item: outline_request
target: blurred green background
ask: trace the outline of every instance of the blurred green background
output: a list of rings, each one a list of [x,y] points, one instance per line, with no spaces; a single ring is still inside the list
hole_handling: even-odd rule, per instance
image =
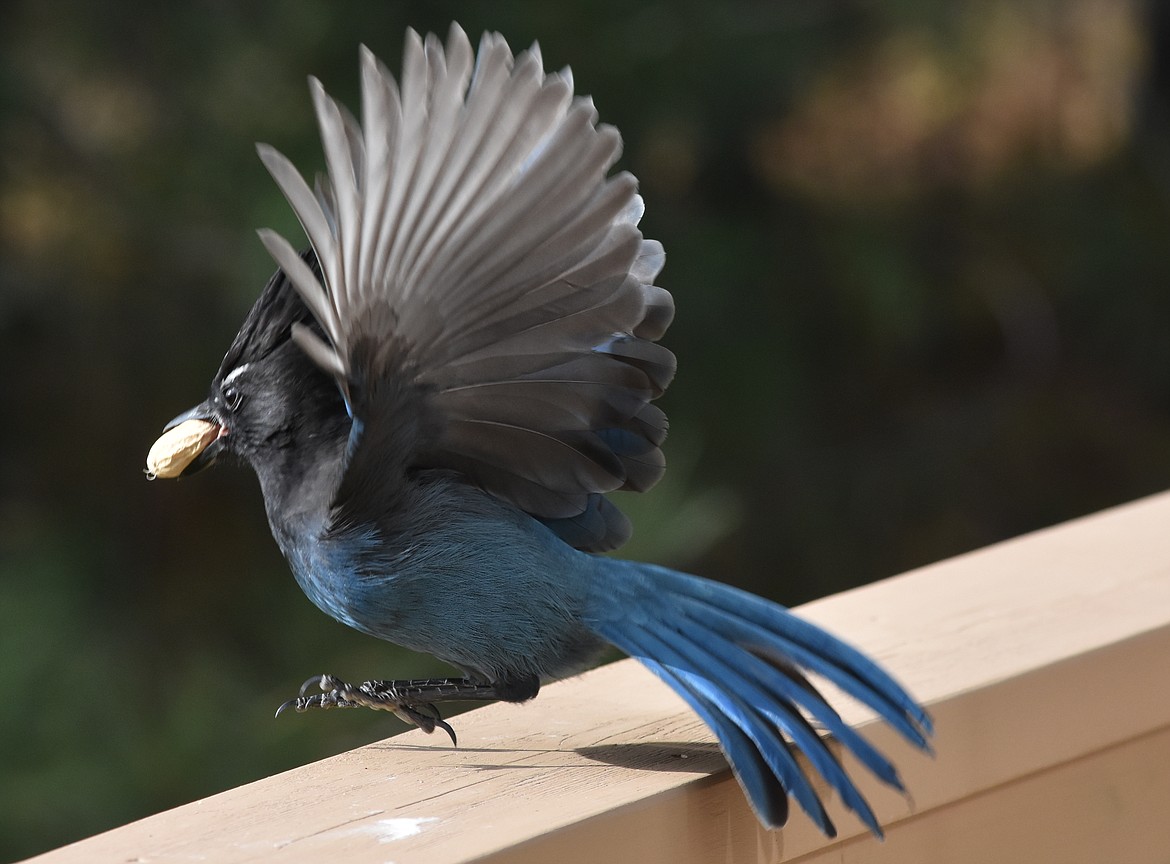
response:
[[[397,720],[367,712],[271,718],[307,675],[326,670],[354,678],[426,675],[437,665],[352,633],[314,610],[296,587],[269,537],[254,476],[229,466],[181,483],[146,483],[143,456],[165,420],[201,400],[224,350],[272,267],[253,230],[299,231],[254,153],[253,141],[271,142],[308,170],[321,162],[304,79],[311,73],[356,108],[358,42],[398,68],[404,30],[500,29],[517,49],[539,38],[550,69],[566,65],[627,142],[621,166],[639,176],[648,208],[642,227],[669,251],[662,283],[676,294],[679,313],[666,342],[680,357],[678,379],[662,402],[673,420],[668,477],[653,494],[627,501],[638,531],[627,553],[735,582],[791,605],[1170,487],[1170,18],[1162,5],[1119,0],[916,2],[341,2],[78,3],[22,0],[0,11],[0,694],[0,860],[10,860],[398,731]]]

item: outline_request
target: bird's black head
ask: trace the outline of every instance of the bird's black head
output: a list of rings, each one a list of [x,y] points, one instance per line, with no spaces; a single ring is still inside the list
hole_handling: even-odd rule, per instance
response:
[[[294,322],[316,329],[313,317],[283,272],[277,270],[253,306],[214,378],[207,400],[170,421],[148,456],[147,474],[153,477],[187,477],[212,464],[221,455],[230,454],[250,462],[263,481],[305,442],[326,443],[345,436],[348,420],[343,401],[334,381],[320,370],[289,337]],[[309,252],[305,258],[316,270],[316,261]]]

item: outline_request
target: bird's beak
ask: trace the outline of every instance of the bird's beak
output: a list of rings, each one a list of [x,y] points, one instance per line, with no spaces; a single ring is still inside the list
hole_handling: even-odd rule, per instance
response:
[[[172,419],[164,428],[164,433],[154,444],[148,453],[146,472],[149,479],[191,476],[214,462],[222,446],[222,440],[229,430],[217,420],[211,405],[206,402]]]

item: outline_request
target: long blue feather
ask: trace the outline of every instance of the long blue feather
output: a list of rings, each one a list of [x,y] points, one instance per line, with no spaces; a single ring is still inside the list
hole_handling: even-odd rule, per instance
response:
[[[716,734],[738,776],[743,777],[744,773],[759,774],[761,763],[809,815],[823,832],[835,837],[836,831],[814,790],[778,733],[759,717],[752,707],[733,695],[714,686],[708,678],[696,674],[673,648],[648,630],[636,634],[610,630],[602,635],[642,662],[651,659],[651,669],[667,671],[663,679],[693,707]],[[757,788],[760,784],[743,782],[758,816],[771,827],[780,827],[786,820],[787,808],[778,822],[769,811],[767,787]]]
[[[893,764],[843,720],[803,673],[818,674],[870,707],[912,743],[926,750],[931,720],[896,681],[856,649],[778,605],[732,587],[645,563],[595,558],[603,589],[591,595],[593,608],[585,618],[592,630],[645,664],[686,700],[714,731],[761,820],[775,827],[774,786],[778,782],[825,833],[835,832],[814,787],[792,754],[793,744],[874,835],[882,837],[882,829],[865,798],[812,724],[816,723],[832,735],[881,781],[902,792],[905,788]]]
[[[789,700],[770,691],[748,675],[742,674],[736,667],[750,668],[751,657],[739,646],[712,632],[680,630],[661,634],[687,665],[688,671],[711,682],[711,686],[720,688],[719,692],[745,701],[772,721],[777,731],[770,736],[769,743],[774,747],[780,731],[786,732],[819,772],[840,795],[848,807],[854,810],[871,831],[880,836],[881,830],[872,811],[825,743]],[[658,635],[663,631],[655,630],[653,634]]]
[[[785,671],[757,656],[748,649],[734,657],[745,673],[750,675],[776,699],[799,706],[808,712],[815,721],[856,755],[861,762],[881,780],[900,791],[905,790],[894,766],[862,736],[849,726],[815,688],[801,677],[794,678],[798,673]],[[695,641],[701,643],[726,638],[700,621],[689,617]]]
[[[621,562],[647,582],[646,588],[655,595],[668,594],[686,610],[706,619],[729,637],[754,646],[780,660],[794,663],[822,675],[851,695],[873,708],[910,741],[921,748],[928,748],[926,737],[933,729],[929,716],[898,683],[875,662],[851,646],[779,605],[737,588],[653,565],[634,562]]]
[[[755,811],[766,825],[776,827],[785,825],[788,815],[788,802],[787,791],[767,766],[755,744],[711,701],[697,692],[674,670],[645,656],[637,655],[639,660],[678,694],[714,732],[739,782],[745,791]]]

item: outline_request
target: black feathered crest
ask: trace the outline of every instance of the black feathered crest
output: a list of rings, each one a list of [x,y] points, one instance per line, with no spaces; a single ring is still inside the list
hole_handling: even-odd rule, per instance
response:
[[[456,469],[483,488],[542,519],[574,546],[595,551],[614,547],[629,535],[625,518],[601,496],[610,490],[646,490],[662,476],[666,417],[652,404],[674,376],[675,358],[657,343],[674,315],[670,293],[651,284],[665,261],[661,245],[640,235],[641,202],[630,174],[606,175],[621,151],[617,130],[599,123],[590,99],[573,95],[571,72],[545,74],[537,45],[515,56],[499,34],[484,34],[476,57],[464,32],[453,25],[445,47],[436,36],[407,35],[401,87],[367,49],[361,51],[363,124],[310,80],[328,169],[313,191],[285,156],[262,144],[259,153],[299,218],[321,266],[316,274],[286,240],[267,230],[260,236],[320,325],[320,335],[294,323],[293,337],[351,400],[351,384],[408,375],[426,394],[424,426],[436,433],[413,443],[415,465]],[[394,351],[354,350],[371,342],[395,345]],[[356,418],[367,419],[363,405],[350,403]],[[369,367],[380,356],[388,367]]]
[[[293,326],[314,326],[313,316],[283,271],[279,269],[270,279],[249,312],[223,360],[214,380],[220,382],[235,369],[243,365],[261,360],[289,339]],[[320,273],[316,258],[311,249],[301,254],[301,259],[311,272]]]

